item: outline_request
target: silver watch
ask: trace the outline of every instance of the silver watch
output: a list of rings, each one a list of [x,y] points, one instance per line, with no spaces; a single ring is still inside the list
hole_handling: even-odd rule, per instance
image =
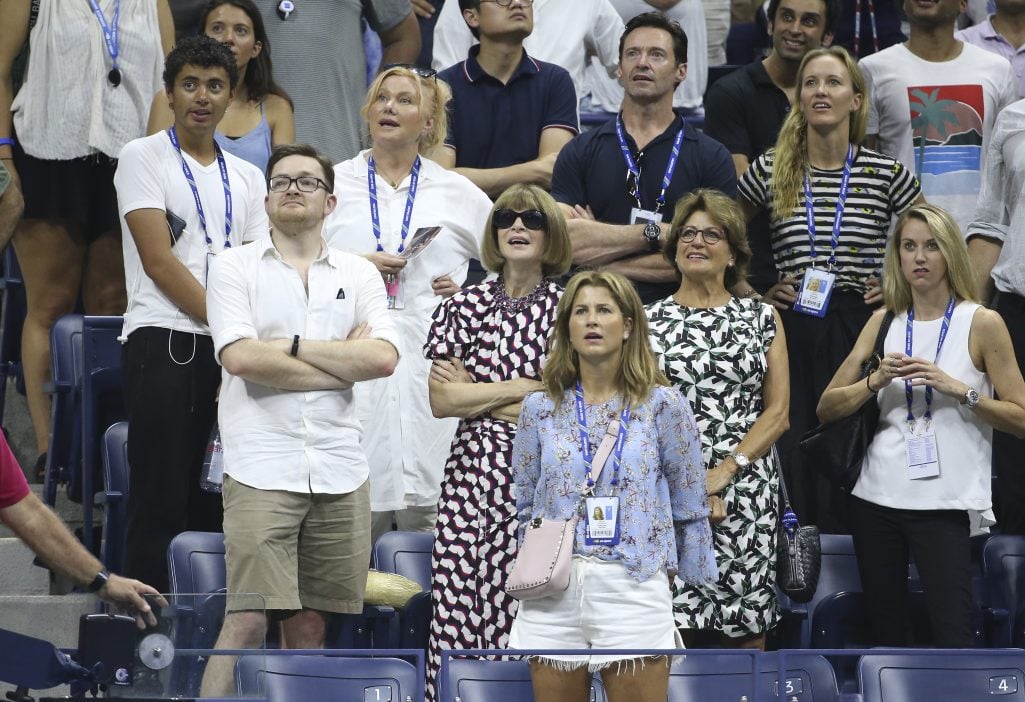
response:
[[[747,468],[750,464],[750,459],[744,454],[736,450],[732,455],[732,456],[739,469],[743,470]]]
[[[661,229],[657,223],[653,222],[647,222],[642,231],[643,236],[648,246],[650,251],[655,252],[660,249],[660,243]]]
[[[980,394],[973,388],[969,387],[963,398],[963,404],[970,409],[977,407],[981,399]]]

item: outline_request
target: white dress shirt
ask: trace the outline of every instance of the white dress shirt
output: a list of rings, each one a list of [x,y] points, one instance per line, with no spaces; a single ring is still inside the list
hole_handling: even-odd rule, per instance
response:
[[[478,259],[484,228],[492,203],[486,194],[465,178],[423,157],[407,242],[419,227],[440,226],[443,231],[415,258],[408,263],[401,277],[405,307],[389,311],[399,337],[400,362],[392,376],[358,384],[355,389],[357,414],[364,428],[363,445],[373,470],[371,480],[371,510],[388,511],[411,506],[431,506],[439,499],[443,469],[459,419],[433,417],[427,385],[431,362],[423,357],[422,347],[428,336],[432,313],[442,299],[433,293],[432,280],[447,274],[460,284],[464,281],[470,257]],[[377,246],[369,206],[367,160],[366,152],[335,166],[337,206],[325,224],[325,236],[330,246],[360,254],[375,252]],[[395,254],[401,241],[401,226],[409,189],[409,176],[394,188],[378,175],[376,179],[381,226],[381,244],[387,253]]]
[[[271,340],[298,336],[311,340],[344,340],[355,325],[368,321],[372,337],[400,346],[392,318],[388,313],[383,282],[376,268],[364,258],[328,248],[326,244],[308,269],[308,293],[297,271],[283,261],[269,236],[247,246],[233,248],[217,257],[211,268],[207,299],[208,314],[217,360],[226,346],[241,339]],[[360,444],[361,429],[355,415],[352,390],[286,391],[252,382],[224,371],[222,377],[218,419],[224,448],[225,473],[249,487],[297,492],[340,494],[350,492],[367,480],[370,468]]]

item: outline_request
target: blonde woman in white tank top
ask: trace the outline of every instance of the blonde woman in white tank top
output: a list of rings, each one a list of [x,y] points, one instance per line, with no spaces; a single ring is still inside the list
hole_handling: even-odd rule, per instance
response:
[[[998,314],[977,304],[972,269],[961,232],[949,214],[934,205],[915,205],[900,218],[885,254],[883,295],[886,309],[894,313],[878,368],[866,378],[860,377],[860,367],[871,355],[885,311],[875,312],[822,396],[817,409],[821,422],[835,421],[849,415],[875,395],[880,405],[880,421],[851,498],[852,529],[873,645],[902,646],[913,643],[907,637],[907,567],[910,556],[916,562],[925,593],[934,644],[947,647],[972,647],[970,582],[969,511],[980,512],[985,523],[992,524],[990,477],[992,428],[1025,438],[1025,387],[1004,322]]]

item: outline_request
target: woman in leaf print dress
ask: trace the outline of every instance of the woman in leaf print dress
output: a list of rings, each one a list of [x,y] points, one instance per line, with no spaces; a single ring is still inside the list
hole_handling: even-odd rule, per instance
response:
[[[865,135],[868,113],[867,84],[856,63],[843,48],[834,47],[808,52],[799,68],[794,106],[784,122],[774,148],[756,158],[738,182],[739,202],[749,222],[762,209],[769,211],[771,244],[779,281],[765,293],[765,300],[778,310],[789,341],[791,376],[790,427],[778,444],[791,501],[802,522],[816,524],[826,533],[849,533],[846,494],[806,466],[798,446],[799,439],[819,422],[814,411],[822,392],[852,348],[873,309],[882,302],[879,276],[891,221],[923,197],[918,182],[911,171],[895,159],[859,145]],[[797,303],[803,285],[826,300],[816,312],[810,296]],[[744,281],[733,291],[742,296],[755,291]],[[827,298],[822,287],[831,277],[834,283]]]
[[[774,565],[779,468],[770,447],[786,428],[789,405],[789,372],[785,337],[777,313],[771,306],[749,298],[736,298],[728,290],[745,278],[751,256],[742,212],[732,200],[719,192],[701,189],[679,200],[663,253],[666,261],[676,269],[681,281],[676,294],[647,307],[652,345],[662,371],[683,393],[693,409],[700,428],[707,489],[711,502],[719,580],[712,584],[675,588],[674,613],[687,645],[764,648],[766,630],[776,624],[775,571]]]

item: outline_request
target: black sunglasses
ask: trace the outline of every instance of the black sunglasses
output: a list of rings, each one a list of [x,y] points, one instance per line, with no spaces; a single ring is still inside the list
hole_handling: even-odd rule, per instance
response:
[[[493,223],[496,228],[505,229],[511,227],[519,217],[525,227],[532,230],[541,230],[545,228],[547,223],[547,218],[544,212],[536,209],[528,210],[521,212],[506,208],[502,208],[495,211],[493,215]]]
[[[437,71],[431,68],[426,68],[415,64],[403,63],[392,63],[381,67],[381,72],[394,68],[400,68],[412,71],[413,72],[420,77],[426,79],[436,79]]]

